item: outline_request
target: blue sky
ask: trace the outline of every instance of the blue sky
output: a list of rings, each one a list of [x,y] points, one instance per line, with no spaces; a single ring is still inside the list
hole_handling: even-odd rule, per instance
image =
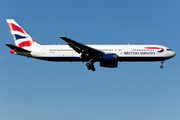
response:
[[[0,119],[5,120],[90,120],[118,120],[122,119],[131,120],[180,120],[180,86],[180,79],[179,70],[180,64],[179,60],[180,42],[180,0],[140,0],[136,1],[132,0],[75,0],[53,0],[49,1],[45,0],[28,1],[20,0],[1,0],[0,9],[0,36],[1,34],[0,47]],[[88,71],[84,63],[52,62],[43,61],[10,54],[10,49],[4,44],[7,43],[15,44],[5,19],[12,19],[16,20],[34,40],[41,44],[67,44],[58,36],[66,36],[84,44],[155,44],[167,46],[177,53],[175,58],[165,61],[164,68],[160,70],[160,62],[123,62],[119,63],[119,67],[112,69],[99,67],[99,63],[95,63],[96,72]]]

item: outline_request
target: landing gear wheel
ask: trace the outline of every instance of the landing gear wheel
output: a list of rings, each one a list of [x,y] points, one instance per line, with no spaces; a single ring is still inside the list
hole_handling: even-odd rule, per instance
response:
[[[94,65],[90,63],[86,63],[86,65],[89,71],[90,70],[95,71]]]
[[[164,62],[165,61],[161,61],[160,69],[161,68],[162,70]]]
[[[92,68],[92,71],[95,71],[95,68]]]
[[[90,66],[89,68],[88,66],[88,70],[91,70]]]
[[[91,64],[90,63],[86,63],[86,65],[89,71],[90,69],[91,71]]]
[[[162,70],[163,66],[163,65],[161,65],[160,67]]]
[[[90,63],[86,63],[86,65],[89,69],[89,67],[91,64]]]

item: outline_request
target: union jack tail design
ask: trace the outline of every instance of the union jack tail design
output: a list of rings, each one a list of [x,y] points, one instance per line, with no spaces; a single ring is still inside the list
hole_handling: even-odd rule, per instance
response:
[[[7,22],[10,29],[12,35],[15,41],[16,46],[21,47],[19,48],[25,47],[29,47],[33,45],[38,45],[26,32],[21,26],[16,23],[14,19],[6,19]]]

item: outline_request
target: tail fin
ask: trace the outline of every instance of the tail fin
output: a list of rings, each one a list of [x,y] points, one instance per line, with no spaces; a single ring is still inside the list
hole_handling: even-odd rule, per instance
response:
[[[30,35],[27,34],[25,30],[14,21],[14,19],[6,19],[7,22],[10,29],[12,35],[15,41],[16,46],[21,47],[19,48],[25,47],[29,47],[33,45],[40,45],[34,41],[30,36]]]

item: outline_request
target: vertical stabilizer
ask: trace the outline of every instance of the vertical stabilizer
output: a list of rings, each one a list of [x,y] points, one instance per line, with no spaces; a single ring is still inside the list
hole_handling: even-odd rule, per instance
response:
[[[33,46],[36,45],[40,45],[36,43],[35,40],[32,39],[30,35],[28,35],[24,29],[19,25],[16,23],[14,19],[6,19],[7,22],[10,29],[12,35],[15,41],[16,46],[21,47],[19,48],[25,47],[29,47],[33,45]]]

